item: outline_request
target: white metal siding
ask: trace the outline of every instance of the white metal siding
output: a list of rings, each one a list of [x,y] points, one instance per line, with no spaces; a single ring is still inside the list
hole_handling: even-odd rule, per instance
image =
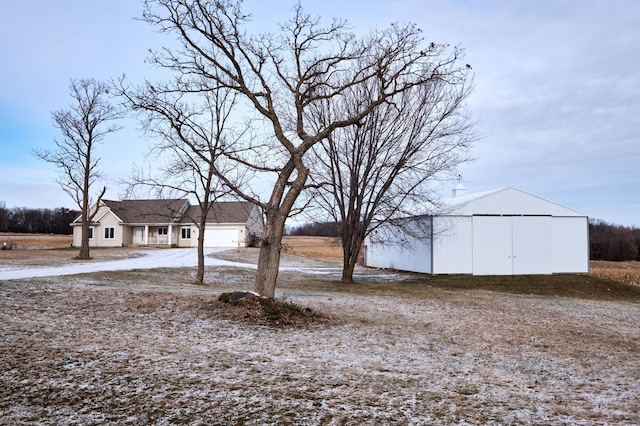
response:
[[[211,228],[205,230],[204,241],[204,247],[238,247],[238,241],[239,233],[237,228]]]
[[[519,217],[513,217],[513,274],[517,275],[528,274],[552,274],[552,268],[551,216],[529,217],[525,216]]]
[[[383,226],[374,231],[374,235],[369,236],[365,242],[365,265],[371,267],[386,268],[425,273],[432,273],[431,241],[430,234],[417,238],[408,235],[400,228],[382,225]],[[417,235],[428,232],[431,218],[416,218],[413,227],[412,234]],[[406,226],[413,226],[409,222]]]
[[[473,236],[472,217],[468,216],[457,216],[453,217],[440,217],[434,218],[433,253],[433,274],[469,274],[473,273],[473,261],[472,240]]]
[[[473,219],[473,271],[474,275],[510,275],[513,273],[512,250],[512,222],[511,217],[491,216],[475,216]]]
[[[554,273],[588,273],[589,269],[588,234],[588,223],[586,217],[554,217],[552,221],[552,244],[553,250],[552,261]]]
[[[396,244],[390,244],[387,242],[378,241],[374,242],[370,241],[365,245],[365,258],[366,266],[380,268],[384,268],[425,273],[431,273],[431,252],[428,239],[425,241],[415,241],[412,248]]]

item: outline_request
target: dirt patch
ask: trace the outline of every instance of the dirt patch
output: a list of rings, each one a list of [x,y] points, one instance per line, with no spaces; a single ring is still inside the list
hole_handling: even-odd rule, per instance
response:
[[[250,323],[282,328],[296,328],[330,324],[334,321],[328,316],[308,307],[303,307],[291,301],[285,300],[278,300],[262,297],[249,292],[228,292],[220,295],[216,301],[211,304],[211,309],[217,311],[223,310],[229,313],[230,317]]]

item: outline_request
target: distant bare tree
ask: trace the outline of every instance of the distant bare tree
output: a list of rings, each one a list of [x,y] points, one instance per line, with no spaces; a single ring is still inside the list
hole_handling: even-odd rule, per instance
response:
[[[383,224],[393,225],[392,219],[419,213],[435,213],[418,211],[420,206],[434,206],[433,183],[438,180],[450,178],[462,162],[468,161],[467,153],[474,138],[473,123],[466,112],[465,103],[471,91],[471,85],[467,77],[468,67],[452,63],[438,69],[438,76],[390,98],[377,109],[354,125],[336,130],[314,149],[315,156],[312,178],[318,189],[314,194],[316,203],[332,217],[339,228],[343,251],[343,264],[342,281],[351,282],[361,247],[367,235]],[[351,93],[350,103],[345,103],[346,111],[336,111],[326,106],[313,111],[315,120],[320,128],[334,120],[336,115],[349,115],[358,109],[360,104],[369,102],[379,91],[379,81],[361,85]],[[403,229],[404,233],[411,231],[420,234],[420,230]],[[408,224],[408,221],[397,221],[396,225]],[[444,50],[444,45],[433,48]]]
[[[9,226],[10,211],[6,208],[6,204],[4,201],[0,201],[0,232],[8,232]]]
[[[608,260],[615,261],[622,261],[635,260],[638,255],[638,249],[632,230],[626,227],[619,226],[615,230],[612,240],[610,242],[609,249],[607,255]]]
[[[116,91],[126,99],[126,104],[137,113],[146,132],[158,139],[150,154],[159,165],[159,177],[140,169],[135,169],[130,183],[131,187],[145,186],[154,189],[161,197],[166,192],[195,198],[198,203],[198,214],[189,218],[198,227],[198,259],[196,282],[200,283],[204,281],[204,233],[207,221],[215,201],[230,194],[230,189],[224,185],[217,175],[224,174],[230,179],[235,173],[234,182],[240,183],[242,178],[221,153],[226,146],[231,145],[236,137],[228,126],[230,115],[236,105],[236,94],[225,88],[193,94],[177,92],[165,84],[147,82],[143,87],[127,88],[122,77],[116,84]]]
[[[99,204],[106,191],[106,187],[102,188],[94,202],[89,196],[93,184],[103,176],[98,168],[100,158],[95,155],[96,146],[107,135],[121,129],[117,124],[108,125],[106,124],[123,116],[119,108],[108,101],[108,84],[92,79],[71,79],[70,94],[73,99],[68,109],[51,112],[54,125],[62,134],[63,140],[54,140],[55,150],[37,149],[33,152],[38,158],[55,165],[60,170],[59,177],[55,180],[80,208],[82,233],[80,251],[77,259],[90,259],[89,242],[89,232],[90,224],[98,209],[90,212],[91,204]]]
[[[637,249],[636,252],[637,252],[636,259],[640,261],[640,228],[634,227],[632,227],[631,230]]]
[[[154,65],[173,72],[175,91],[197,93],[227,88],[237,93],[247,111],[253,131],[223,152],[225,156],[235,162],[237,168],[247,169],[258,174],[258,179],[269,184],[270,192],[266,201],[262,201],[244,187],[221,173],[217,173],[219,178],[241,197],[262,207],[265,215],[265,229],[259,257],[254,289],[261,295],[273,298],[278,274],[282,238],[286,221],[306,184],[309,173],[307,154],[310,149],[338,129],[355,125],[397,95],[432,80],[442,78],[441,70],[456,62],[459,55],[458,49],[447,50],[433,44],[424,45],[420,30],[413,25],[394,25],[385,30],[373,30],[365,37],[356,37],[343,20],[335,20],[323,27],[319,20],[304,13],[300,5],[295,6],[292,18],[280,26],[279,33],[251,34],[246,30],[250,16],[242,10],[242,2],[230,0],[146,0],[143,19],[161,31],[177,37],[179,48],[152,53],[150,60]],[[320,105],[345,114],[335,115],[321,127],[309,120],[309,112]],[[344,105],[353,99],[352,93],[363,85],[377,88],[377,92],[360,104],[348,110]]]

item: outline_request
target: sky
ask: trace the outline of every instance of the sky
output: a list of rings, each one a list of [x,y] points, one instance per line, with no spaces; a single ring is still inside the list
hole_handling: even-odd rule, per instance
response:
[[[322,2],[300,1],[307,12],[327,18],[346,18],[358,34],[387,27],[394,22],[414,22],[422,29],[426,42],[448,43],[465,49],[465,62],[473,66],[475,90],[469,100],[469,109],[477,123],[479,138],[470,153],[474,161],[461,167],[462,182],[470,193],[512,186],[583,212],[589,217],[627,226],[640,226],[640,34],[640,3],[635,0],[482,0],[326,0]],[[136,0],[0,0],[3,12],[0,39],[0,202],[9,207],[75,207],[72,200],[52,180],[58,175],[55,167],[33,157],[34,148],[51,148],[54,138],[61,138],[51,119],[51,111],[68,108],[70,78],[95,78],[104,81],[124,74],[135,83],[158,73],[145,62],[149,50],[172,44],[173,39],[138,19],[143,4]],[[133,164],[142,163],[151,141],[141,133],[135,119],[124,120],[122,130],[105,138],[98,151],[108,190],[105,198],[118,199],[122,194],[121,182],[130,172]],[[245,0],[245,10],[253,14],[252,32],[272,31],[290,15],[295,1]],[[441,195],[451,196],[448,189]]]

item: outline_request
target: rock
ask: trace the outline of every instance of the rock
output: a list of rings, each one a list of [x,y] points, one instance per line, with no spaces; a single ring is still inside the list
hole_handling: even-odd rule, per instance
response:
[[[233,292],[229,298],[229,303],[238,303],[242,301],[242,302],[253,301],[259,299],[259,297],[256,293],[252,292]]]

